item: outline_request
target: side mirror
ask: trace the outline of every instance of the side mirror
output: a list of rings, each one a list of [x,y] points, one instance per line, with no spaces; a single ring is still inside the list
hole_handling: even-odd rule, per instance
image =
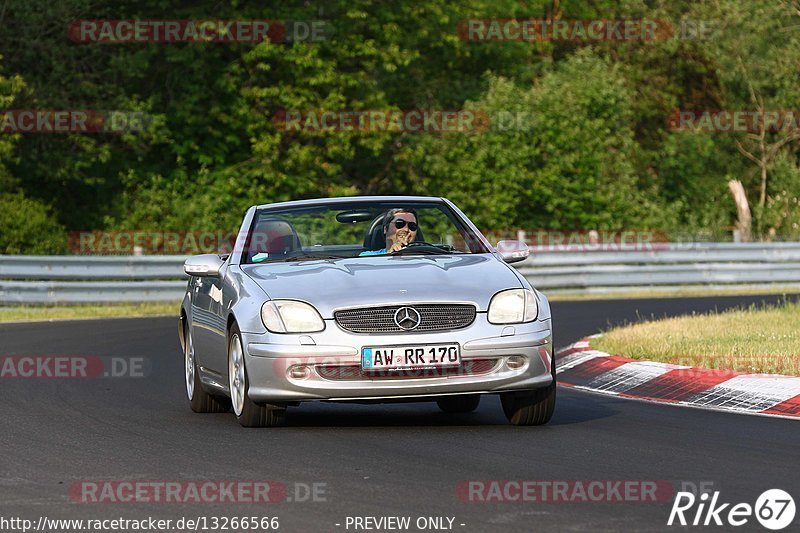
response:
[[[524,242],[515,240],[503,240],[498,242],[496,248],[503,260],[507,263],[515,263],[527,259],[530,255],[530,249]]]
[[[219,272],[224,262],[217,254],[202,254],[189,257],[184,263],[184,272],[190,276],[215,277],[219,275]]]

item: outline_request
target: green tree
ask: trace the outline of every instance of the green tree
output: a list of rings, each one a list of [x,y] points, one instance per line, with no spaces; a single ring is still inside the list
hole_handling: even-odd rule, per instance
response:
[[[56,222],[48,206],[41,202],[26,197],[20,192],[14,193],[0,193],[0,254],[60,254],[66,251],[66,234],[63,226]]]
[[[724,109],[763,112],[797,109],[800,105],[800,93],[797,89],[797,66],[800,61],[800,34],[797,30],[800,14],[794,2],[761,0],[746,3],[732,0],[699,4],[693,12],[696,16],[710,18],[718,22],[715,38],[708,41],[708,52],[715,62],[718,75],[725,90]],[[750,167],[741,180],[750,193],[751,203],[755,203],[754,213],[758,232],[768,232],[765,210],[770,193],[770,170],[785,151],[796,152],[800,146],[800,132],[794,130],[770,132],[762,122],[754,132],[736,134],[735,143],[742,158]]]
[[[470,135],[452,134],[421,139],[407,157],[418,191],[451,196],[484,228],[516,227],[539,229],[608,229],[660,227],[667,216],[648,199],[654,191],[640,189],[634,170],[634,157],[637,147],[632,126],[630,94],[618,69],[586,48],[572,55],[533,87],[523,88],[508,80],[494,79],[486,96],[466,107],[484,112],[497,119],[505,114],[518,118],[513,128],[494,127],[489,132]]]

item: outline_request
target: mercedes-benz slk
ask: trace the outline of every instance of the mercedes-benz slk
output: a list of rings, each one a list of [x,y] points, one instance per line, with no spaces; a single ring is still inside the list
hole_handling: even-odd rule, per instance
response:
[[[231,253],[191,256],[183,266],[189,278],[181,309],[179,334],[183,348],[186,392],[191,408],[198,413],[232,411],[243,426],[272,426],[284,423],[287,411],[306,401],[379,402],[404,401],[433,401],[446,413],[471,412],[477,408],[483,394],[499,394],[504,413],[513,425],[546,424],[554,411],[556,388],[549,301],[508,263],[525,260],[530,252],[523,242],[501,241],[494,247],[453,203],[444,198],[400,196],[394,197],[353,197],[294,201],[254,206],[247,210]]]

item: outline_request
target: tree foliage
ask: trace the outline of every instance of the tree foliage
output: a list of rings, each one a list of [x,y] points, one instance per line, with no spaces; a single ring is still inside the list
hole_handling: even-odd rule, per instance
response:
[[[2,12],[0,99],[3,109],[83,109],[141,111],[150,118],[144,130],[121,133],[22,134],[0,136],[0,189],[5,207],[15,202],[41,217],[41,236],[31,231],[26,244],[57,241],[44,236],[67,230],[114,229],[210,230],[235,228],[248,205],[291,199],[358,194],[413,193],[449,196],[485,229],[655,229],[670,232],[698,231],[721,236],[732,227],[736,211],[726,187],[729,178],[743,181],[762,237],[777,238],[797,236],[793,199],[800,197],[797,138],[789,131],[759,135],[670,131],[666,119],[674,109],[798,109],[799,15],[796,3],[780,0],[635,0],[590,2],[486,0],[393,1],[349,0],[271,2],[177,2],[173,0],[8,2]],[[81,19],[324,20],[326,38],[318,42],[212,43],[75,43],[67,37],[70,22]],[[568,20],[647,18],[672,23],[675,35],[650,41],[468,42],[458,36],[459,23],[470,18],[513,18]],[[494,119],[489,131],[464,133],[346,132],[311,134],[278,128],[275,118],[287,110],[407,110],[411,109],[474,110]],[[685,33],[702,21],[714,31],[702,39]],[[16,223],[6,214],[0,234],[12,235]]]

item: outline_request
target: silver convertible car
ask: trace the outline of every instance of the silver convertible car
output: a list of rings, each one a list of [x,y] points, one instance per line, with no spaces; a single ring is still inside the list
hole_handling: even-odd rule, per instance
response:
[[[515,425],[547,424],[555,407],[556,384],[550,308],[547,299],[508,263],[524,260],[530,253],[525,243],[501,240],[494,248],[465,215],[446,198],[400,196],[394,197],[352,197],[295,201],[254,206],[247,210],[231,254],[194,256],[185,261],[184,270],[190,277],[181,310],[179,333],[184,352],[186,393],[194,412],[222,412],[232,410],[242,426],[274,426],[284,423],[287,409],[306,401],[353,401],[358,402],[435,401],[445,413],[467,413],[476,409],[483,394],[499,394],[505,416]]]

